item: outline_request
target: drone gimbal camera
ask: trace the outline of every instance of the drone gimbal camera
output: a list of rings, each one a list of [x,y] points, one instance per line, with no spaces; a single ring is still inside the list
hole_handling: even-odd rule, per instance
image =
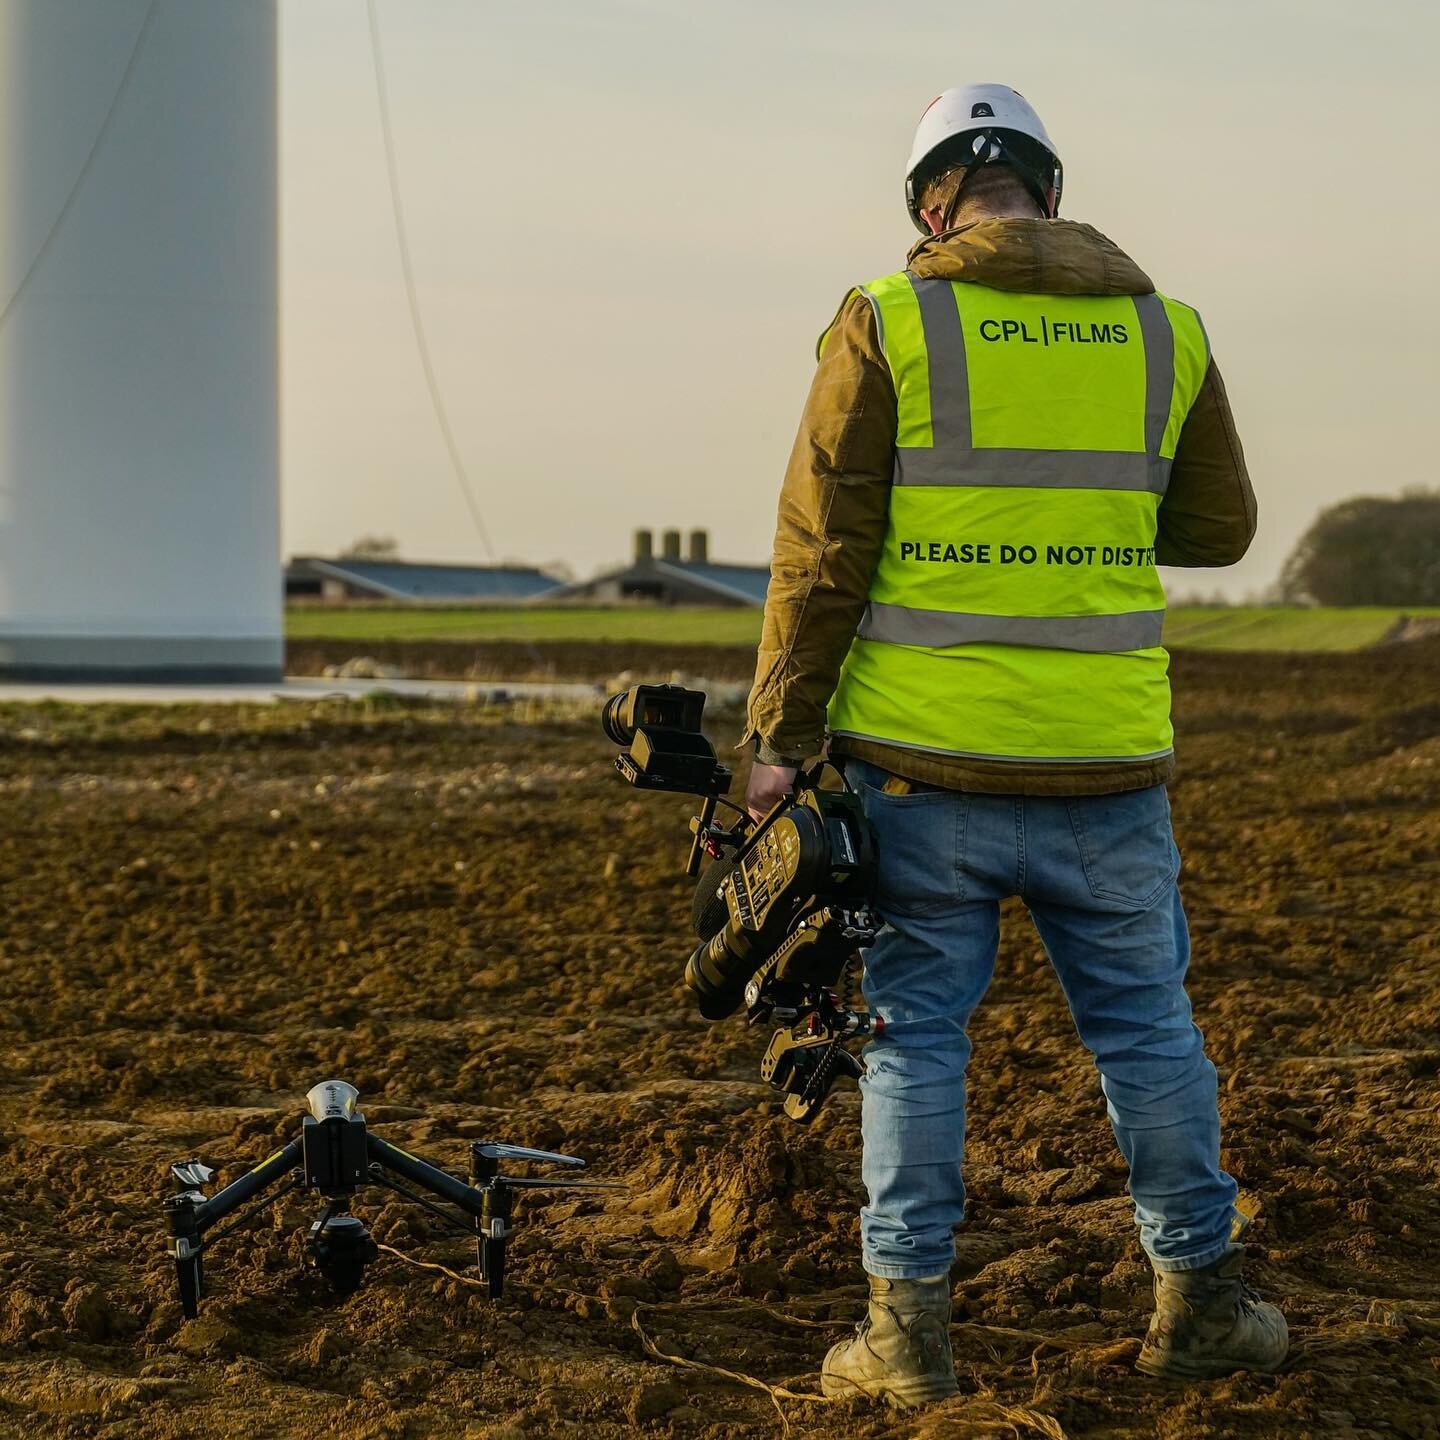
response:
[[[195,1319],[203,1292],[203,1255],[217,1238],[251,1219],[262,1207],[297,1189],[315,1189],[325,1203],[304,1240],[307,1259],[339,1294],[355,1291],[379,1250],[361,1220],[345,1212],[357,1189],[372,1185],[385,1187],[420,1205],[463,1232],[476,1235],[478,1267],[492,1300],[503,1294],[506,1252],[515,1190],[562,1188],[604,1190],[620,1188],[612,1183],[585,1179],[516,1177],[499,1172],[503,1161],[535,1162],[583,1169],[585,1161],[573,1156],[495,1142],[472,1143],[469,1185],[372,1133],[358,1109],[359,1091],[343,1081],[332,1080],[315,1085],[305,1097],[309,1108],[299,1136],[209,1198],[203,1192],[216,1176],[210,1167],[194,1159],[170,1167],[183,1189],[163,1202],[170,1232],[168,1252],[174,1260],[184,1316]],[[211,1229],[251,1201],[255,1202],[218,1232]],[[417,1191],[425,1191],[463,1212],[463,1218]],[[272,1194],[265,1194],[283,1178],[286,1183]]]

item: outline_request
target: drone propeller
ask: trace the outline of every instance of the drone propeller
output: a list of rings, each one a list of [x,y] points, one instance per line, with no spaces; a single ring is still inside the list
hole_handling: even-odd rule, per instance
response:
[[[481,1142],[471,1147],[473,1152],[489,1159],[546,1162],[584,1168],[586,1162],[579,1157],[527,1147],[497,1142]]]
[[[216,1172],[198,1159],[172,1163],[170,1169],[177,1181],[187,1190],[199,1191],[215,1179]]]

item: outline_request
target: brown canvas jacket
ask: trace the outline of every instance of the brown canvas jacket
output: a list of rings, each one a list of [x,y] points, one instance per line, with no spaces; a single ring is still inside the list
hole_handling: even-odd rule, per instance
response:
[[[844,301],[827,335],[781,491],[771,578],[744,743],[755,743],[758,758],[769,763],[797,763],[822,751],[827,706],[863,610],[886,531],[897,421],[895,394],[868,300],[854,291]],[[1154,291],[1150,279],[1115,244],[1088,224],[1037,219],[983,219],[921,241],[910,253],[907,266],[918,276],[973,282],[1004,290],[1050,294],[1140,294]],[[1172,566],[1224,566],[1243,557],[1255,532],[1256,503],[1219,370],[1212,361],[1181,433],[1167,491],[1158,509],[1157,562]],[[950,788],[1036,795],[1112,793],[1170,780],[1174,760],[1064,766],[965,760],[835,736],[829,753],[867,759],[902,777]]]

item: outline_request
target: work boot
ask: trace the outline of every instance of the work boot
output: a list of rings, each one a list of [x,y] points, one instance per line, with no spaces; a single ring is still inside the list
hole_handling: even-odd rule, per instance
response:
[[[1287,1322],[1278,1307],[1262,1301],[1241,1276],[1244,1248],[1233,1244],[1223,1257],[1204,1268],[1179,1272],[1156,1272],[1154,1286],[1156,1309],[1136,1364],[1137,1370],[1152,1376],[1193,1379],[1222,1377],[1238,1370],[1273,1372],[1285,1361],[1289,1347]]]
[[[835,1400],[862,1394],[902,1408],[938,1401],[958,1392],[948,1331],[951,1309],[948,1274],[921,1280],[869,1277],[870,1295],[867,1316],[857,1325],[855,1338],[835,1344],[826,1355],[821,1372],[822,1394]]]

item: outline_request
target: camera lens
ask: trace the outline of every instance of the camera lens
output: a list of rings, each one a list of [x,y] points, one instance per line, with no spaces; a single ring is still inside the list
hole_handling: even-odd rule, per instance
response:
[[[606,701],[602,711],[601,723],[606,736],[616,745],[625,746],[634,741],[633,708],[627,704],[636,692],[629,690],[612,696]]]
[[[742,1004],[746,985],[756,968],[749,944],[742,940],[740,945],[734,945],[728,925],[710,940],[696,948],[685,968],[685,985],[696,996],[699,1012],[707,1020],[720,1020],[730,1015]]]

